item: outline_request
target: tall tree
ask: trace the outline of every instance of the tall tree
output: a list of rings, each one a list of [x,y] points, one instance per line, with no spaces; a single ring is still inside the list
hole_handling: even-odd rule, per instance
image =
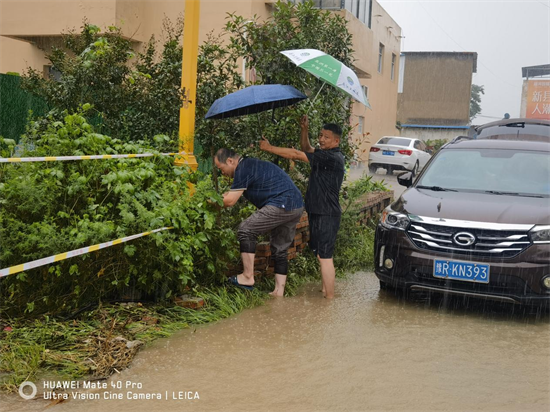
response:
[[[472,83],[471,93],[470,104],[470,109],[469,113],[470,121],[471,122],[475,116],[481,112],[481,105],[480,107],[481,99],[481,94],[484,94],[484,86],[480,86]]]

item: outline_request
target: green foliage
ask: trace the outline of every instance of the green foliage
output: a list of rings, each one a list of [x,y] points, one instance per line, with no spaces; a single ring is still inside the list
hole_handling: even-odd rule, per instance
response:
[[[341,222],[334,255],[334,262],[339,275],[362,269],[373,267],[374,233],[373,228],[359,223],[360,217],[360,211],[364,203],[365,198],[368,193],[388,190],[383,183],[372,181],[372,176],[366,176],[349,184],[343,188],[340,201],[343,213],[342,212]]]
[[[67,110],[72,113],[85,103],[94,102],[94,110],[86,114],[88,121],[96,126],[98,131],[125,141],[147,140],[151,142],[154,135],[161,134],[175,136],[178,130],[179,110],[181,103],[181,93],[180,89],[182,49],[179,43],[183,26],[180,18],[174,28],[167,20],[164,25],[166,37],[160,59],[157,55],[155,38],[151,38],[144,53],[137,54],[133,51],[131,40],[124,37],[119,27],[109,26],[104,34],[98,27],[85,22],[80,33],[69,32],[62,35],[63,48],[55,48],[46,56],[52,66],[60,75],[58,79],[45,79],[39,71],[30,68],[23,77],[22,87],[35,95],[43,98],[51,107],[61,111]]]
[[[480,113],[481,113],[481,105],[480,107],[481,99],[481,95],[484,94],[484,86],[480,86],[475,84],[472,84],[470,104],[470,108],[469,113],[470,121]]]
[[[4,278],[0,284],[1,303],[12,311],[41,312],[45,310],[61,312],[93,302],[130,296],[145,299],[164,299],[197,282],[210,283],[222,277],[222,270],[237,254],[235,235],[231,227],[217,225],[218,213],[210,202],[221,205],[221,197],[215,191],[210,180],[196,176],[196,193],[190,198],[187,186],[189,177],[185,169],[175,168],[171,157],[158,156],[153,158],[14,164],[0,165],[0,238],[4,239],[0,253],[0,267],[8,267],[41,258],[166,226],[174,226],[174,230],[160,232],[144,238]],[[49,156],[157,152],[143,142],[127,143],[95,132],[84,116],[84,111],[72,115],[66,114],[63,121],[48,119],[31,125],[25,141],[35,142],[35,150],[24,154],[30,156]],[[162,141],[170,139],[159,134],[155,139]]]
[[[302,48],[316,48],[330,54],[347,65],[352,65],[351,35],[342,16],[314,8],[311,2],[295,5],[282,1],[275,4],[272,17],[261,24],[256,17],[253,21],[230,13],[224,32],[229,38],[229,45],[225,47],[212,44],[203,46],[202,55],[206,60],[199,64],[199,75],[209,73],[199,84],[199,94],[207,96],[201,105],[205,113],[214,99],[222,96],[240,87],[240,79],[236,70],[235,57],[245,57],[248,68],[253,68],[256,74],[255,84],[289,84],[306,93],[312,99],[322,86],[322,82],[304,70],[297,67],[279,51]],[[341,141],[341,147],[345,155],[350,159],[353,151],[346,137],[349,130],[350,100],[345,94],[326,84],[314,103],[309,101],[290,107],[248,116],[225,120],[206,120],[197,115],[197,139],[206,147],[212,147],[212,152],[221,147],[229,147],[240,153],[274,161],[286,170],[290,170],[289,161],[260,151],[257,144],[263,134],[276,146],[291,147],[298,145],[300,133],[299,118],[309,110],[311,141],[316,144],[317,135],[324,123],[337,123],[343,126],[344,135]],[[295,177],[302,181],[309,173],[307,164],[297,164]],[[211,56],[222,55],[220,62],[212,62]]]
[[[21,78],[17,75],[9,74],[0,74],[0,135],[18,142],[20,137],[25,132],[25,128],[30,112],[38,117],[44,114],[49,110],[46,104],[42,99],[27,92],[21,89]]]
[[[425,143],[428,149],[432,150],[432,155],[436,153],[444,144],[448,143],[449,142],[445,139],[436,139],[432,140],[426,140]]]

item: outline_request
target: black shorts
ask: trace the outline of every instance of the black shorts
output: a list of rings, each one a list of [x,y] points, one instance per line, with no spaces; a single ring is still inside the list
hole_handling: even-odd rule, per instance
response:
[[[337,234],[340,226],[340,216],[319,215],[315,214],[309,214],[308,217],[309,222],[310,238],[309,245],[314,254],[323,259],[328,259],[333,257]]]

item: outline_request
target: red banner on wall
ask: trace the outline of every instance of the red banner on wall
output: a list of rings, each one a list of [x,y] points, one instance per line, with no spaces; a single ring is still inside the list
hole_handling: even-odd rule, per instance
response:
[[[550,79],[542,79],[538,80],[528,80],[527,97],[527,102],[526,117],[528,118],[543,119],[550,120]]]

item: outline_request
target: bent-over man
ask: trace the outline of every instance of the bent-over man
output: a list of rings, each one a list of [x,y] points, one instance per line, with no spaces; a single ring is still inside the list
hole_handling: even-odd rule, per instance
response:
[[[231,277],[230,281],[233,285],[246,289],[252,289],[254,284],[254,262],[257,239],[260,234],[270,233],[270,242],[271,254],[274,261],[275,281],[275,287],[271,295],[276,296],[283,296],[285,288],[288,269],[287,251],[295,236],[296,226],[302,215],[304,206],[301,193],[287,174],[280,168],[273,163],[253,158],[243,157],[229,149],[224,148],[217,151],[215,158],[215,164],[223,174],[233,178],[231,189],[223,195],[224,208],[233,206],[242,195],[258,208],[256,212],[240,224],[237,232],[244,269],[242,274]]]

